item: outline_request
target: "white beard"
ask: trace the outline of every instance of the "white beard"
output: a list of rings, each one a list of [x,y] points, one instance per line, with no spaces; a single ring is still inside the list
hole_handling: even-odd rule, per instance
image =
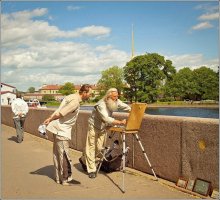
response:
[[[107,100],[106,103],[108,109],[113,112],[114,110],[115,112],[118,108],[117,102],[115,100],[114,102],[111,98]]]

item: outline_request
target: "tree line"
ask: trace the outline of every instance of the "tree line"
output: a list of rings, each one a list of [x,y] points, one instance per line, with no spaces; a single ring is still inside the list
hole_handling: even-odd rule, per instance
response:
[[[219,100],[219,71],[217,72],[205,66],[192,70],[187,66],[181,69],[177,72],[171,61],[167,60],[163,56],[156,53],[148,53],[146,54],[137,56],[132,59],[122,68],[117,66],[113,66],[101,72],[101,77],[97,83],[97,86],[100,91],[100,95],[95,98],[94,101],[98,101],[105,93],[109,88],[114,87],[118,89],[121,96],[122,100],[133,102],[136,101],[141,102],[152,103],[158,101],[169,101],[184,100],[186,99],[195,101],[206,100]],[[68,82],[60,88],[59,93],[66,95],[74,93],[75,89],[73,84]],[[50,95],[46,95],[44,100],[51,100],[54,98]],[[28,92],[34,91],[34,87],[30,87]]]
[[[105,91],[111,87],[115,87],[123,93],[123,98],[131,102],[134,101],[150,103],[158,101],[168,101],[183,100],[187,99],[196,101],[205,100],[219,100],[219,73],[205,66],[192,70],[188,67],[185,67],[177,72],[175,68],[170,60],[165,60],[164,56],[162,56],[156,53],[148,53],[148,54],[137,56],[131,60],[122,68],[114,66],[102,72],[102,76],[98,83],[99,88]]]

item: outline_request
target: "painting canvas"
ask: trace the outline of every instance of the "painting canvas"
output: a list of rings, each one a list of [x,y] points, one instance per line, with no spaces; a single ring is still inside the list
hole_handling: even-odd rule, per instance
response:
[[[193,188],[193,192],[195,192],[205,196],[209,196],[208,195],[210,191],[211,186],[211,182],[209,181],[204,180],[199,178],[198,177],[195,181],[194,187]]]
[[[182,188],[186,188],[187,182],[187,180],[181,177],[180,177],[177,182],[176,185]]]
[[[189,190],[193,191],[191,190],[193,190],[193,185],[194,187],[195,180],[189,179],[187,183],[186,189]]]
[[[131,107],[131,111],[130,112],[127,120],[127,124],[124,126],[116,127],[112,127],[108,130],[120,132],[127,131],[138,131],[142,122],[143,117],[146,109],[147,105],[146,103],[133,103]]]

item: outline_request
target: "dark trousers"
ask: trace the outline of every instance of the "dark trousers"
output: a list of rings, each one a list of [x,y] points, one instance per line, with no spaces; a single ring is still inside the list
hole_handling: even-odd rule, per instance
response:
[[[16,131],[17,135],[17,142],[20,143],[23,141],[24,135],[24,127],[25,117],[21,117],[17,118],[13,118]]]

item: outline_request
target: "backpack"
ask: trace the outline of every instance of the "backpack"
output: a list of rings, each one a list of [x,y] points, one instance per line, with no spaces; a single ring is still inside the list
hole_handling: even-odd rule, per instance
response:
[[[115,140],[112,147],[108,149],[105,155],[105,157],[100,168],[100,170],[105,172],[108,173],[116,171],[119,171],[123,169],[122,157],[123,155],[123,150],[120,148],[118,140]],[[128,161],[127,154],[128,156],[129,147],[127,147],[125,151],[125,165],[129,164],[128,163]]]

